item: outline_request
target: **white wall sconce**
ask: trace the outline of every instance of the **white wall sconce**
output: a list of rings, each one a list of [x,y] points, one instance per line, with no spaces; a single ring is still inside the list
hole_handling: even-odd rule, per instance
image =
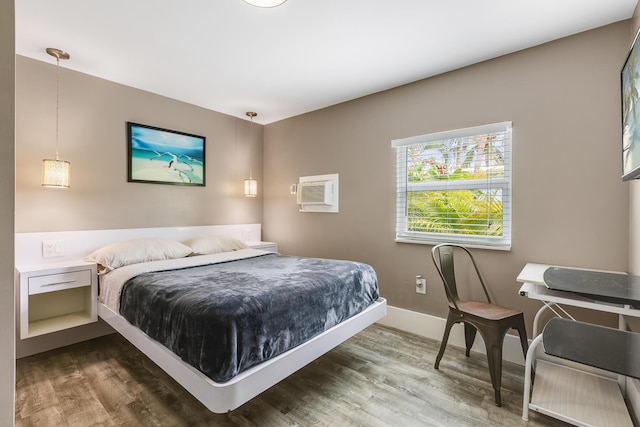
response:
[[[59,63],[60,59],[69,59],[70,55],[62,50],[53,48],[47,48],[46,51],[49,55],[56,57],[56,131],[55,138],[56,144],[55,155],[55,159],[43,159],[42,168],[42,186],[50,188],[70,188],[70,162],[59,159],[58,150],[59,107]]]
[[[297,184],[291,184],[289,188],[289,191],[291,195],[296,195],[297,193]]]

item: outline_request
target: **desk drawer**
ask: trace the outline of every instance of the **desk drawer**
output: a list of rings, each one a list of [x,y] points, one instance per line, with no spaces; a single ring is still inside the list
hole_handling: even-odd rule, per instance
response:
[[[29,295],[51,292],[85,286],[91,286],[92,282],[91,269],[86,270],[38,276],[28,277]]]

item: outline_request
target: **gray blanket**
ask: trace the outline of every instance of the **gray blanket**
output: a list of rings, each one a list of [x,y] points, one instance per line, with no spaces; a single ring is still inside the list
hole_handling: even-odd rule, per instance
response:
[[[129,280],[123,288],[119,311],[128,321],[171,350],[185,361],[217,382],[225,382],[247,369],[291,349],[365,309],[378,298],[377,277],[372,267],[358,262],[295,257],[276,254],[268,254],[263,256],[224,263],[167,271],[141,274]]]

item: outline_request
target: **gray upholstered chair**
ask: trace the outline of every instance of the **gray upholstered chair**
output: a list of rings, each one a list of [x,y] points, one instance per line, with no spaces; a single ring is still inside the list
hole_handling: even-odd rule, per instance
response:
[[[504,338],[509,329],[514,328],[519,332],[523,353],[526,357],[528,346],[523,313],[514,309],[497,305],[492,303],[485,284],[474,258],[468,249],[460,245],[448,244],[440,244],[432,248],[432,257],[436,267],[442,279],[449,304],[449,311],[441,346],[433,368],[437,369],[445,350],[451,328],[455,323],[464,323],[466,351],[467,358],[478,330],[486,345],[487,356],[490,375],[495,394],[495,404],[501,407],[501,398],[500,394],[502,370],[502,354]],[[469,257],[477,274],[487,301],[463,300],[459,299],[454,266],[454,251]]]

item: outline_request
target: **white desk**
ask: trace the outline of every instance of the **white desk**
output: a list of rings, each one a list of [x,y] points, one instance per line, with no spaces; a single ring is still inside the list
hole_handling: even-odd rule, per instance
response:
[[[534,321],[532,335],[535,339],[537,335],[539,319],[542,313],[547,309],[553,311],[556,315],[561,316],[554,309],[555,306],[566,317],[573,318],[561,308],[561,305],[566,305],[591,309],[599,311],[608,312],[620,315],[620,328],[626,327],[621,323],[624,321],[621,316],[624,315],[636,317],[640,317],[640,310],[632,308],[628,305],[611,303],[599,301],[595,298],[564,291],[555,291],[547,288],[545,284],[543,275],[547,268],[556,266],[531,263],[527,263],[516,279],[519,282],[523,283],[519,291],[520,295],[533,299],[542,301],[544,305],[537,313]],[[596,270],[586,270],[587,271],[604,272],[618,274],[627,274],[623,272]],[[583,269],[577,269],[575,270],[586,271]]]
[[[523,403],[523,419],[528,420],[528,409],[537,411],[573,424],[582,426],[603,425],[633,425],[627,411],[622,392],[615,379],[605,377],[562,366],[546,360],[540,356],[536,368],[536,379],[533,393],[531,393],[531,374],[537,353],[536,349],[542,340],[542,335],[538,335],[540,317],[543,312],[550,310],[558,316],[574,319],[561,305],[579,307],[618,314],[620,329],[625,327],[622,315],[640,317],[640,310],[625,304],[598,301],[595,297],[564,291],[550,290],[545,284],[544,273],[548,268],[556,266],[528,263],[517,277],[517,281],[523,283],[519,292],[522,296],[541,301],[543,305],[535,316],[533,326],[533,340],[527,354],[525,368],[525,381]],[[582,272],[587,271],[624,275],[627,273],[596,270],[575,269]]]

